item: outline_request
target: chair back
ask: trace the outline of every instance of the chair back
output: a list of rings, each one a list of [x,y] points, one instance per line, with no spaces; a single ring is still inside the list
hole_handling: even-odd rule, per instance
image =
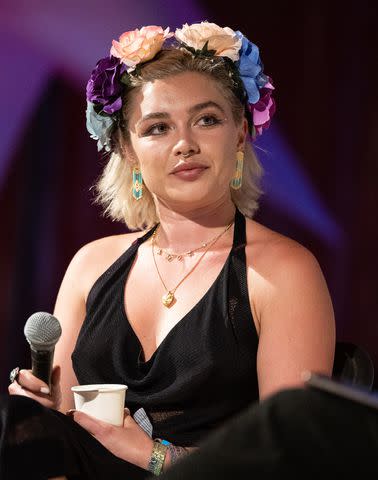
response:
[[[351,384],[371,390],[372,390],[374,382],[374,365],[371,357],[367,351],[358,345],[348,342],[337,341],[336,344],[333,374],[333,378]]]

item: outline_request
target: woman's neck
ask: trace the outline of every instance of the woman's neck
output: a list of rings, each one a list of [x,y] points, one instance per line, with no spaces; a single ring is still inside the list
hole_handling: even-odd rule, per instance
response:
[[[176,251],[184,251],[198,247],[199,244],[210,241],[217,233],[221,233],[223,229],[233,221],[235,213],[235,206],[231,200],[226,200],[215,203],[196,209],[186,210],[177,208],[173,209],[161,204],[158,205],[158,210],[160,222],[158,241],[159,247]]]

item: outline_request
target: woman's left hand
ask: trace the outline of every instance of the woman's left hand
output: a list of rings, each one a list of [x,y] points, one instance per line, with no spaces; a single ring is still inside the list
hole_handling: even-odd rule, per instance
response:
[[[97,439],[101,444],[116,456],[140,467],[147,470],[153,447],[153,441],[137,423],[130,414],[128,409],[125,409],[124,421],[123,426],[115,426],[97,419],[80,411],[75,410],[70,412],[74,420]]]

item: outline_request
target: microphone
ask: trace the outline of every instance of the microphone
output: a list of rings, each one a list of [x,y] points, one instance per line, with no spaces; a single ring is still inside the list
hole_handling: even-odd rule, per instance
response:
[[[31,351],[32,369],[33,375],[45,382],[51,389],[51,375],[55,345],[59,339],[62,333],[61,326],[57,318],[50,314],[45,312],[37,312],[30,316],[25,325],[24,330],[24,334],[30,346]]]

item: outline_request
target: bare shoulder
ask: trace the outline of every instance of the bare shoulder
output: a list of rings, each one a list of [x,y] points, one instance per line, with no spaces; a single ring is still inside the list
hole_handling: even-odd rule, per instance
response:
[[[307,248],[293,239],[272,230],[252,220],[247,220],[247,245],[246,249],[248,276],[248,284],[250,299],[258,331],[261,326],[261,321],[265,314],[275,308],[279,311],[289,311],[295,303],[297,309],[303,303],[303,312],[309,310],[312,306],[323,307],[328,317],[332,317],[332,304],[326,281],[321,267],[315,255]],[[306,315],[308,319],[311,315]]]
[[[91,241],[80,248],[75,255],[75,260],[82,262],[90,262],[95,256],[98,261],[98,255],[101,254],[101,256],[106,258],[115,259],[119,256],[138,238],[142,236],[145,232],[135,232],[131,233],[128,233],[104,237]]]
[[[279,281],[280,278],[286,278],[291,273],[314,271],[319,273],[320,267],[318,261],[312,252],[307,248],[295,240],[279,233],[253,220],[247,219],[247,261],[248,267],[257,271],[266,278]]]
[[[133,232],[117,235],[109,236],[97,239],[86,244],[79,249],[73,257],[67,270],[66,274],[74,277],[80,279],[80,290],[85,298],[94,282],[129,248],[136,239],[143,235],[144,232]]]

